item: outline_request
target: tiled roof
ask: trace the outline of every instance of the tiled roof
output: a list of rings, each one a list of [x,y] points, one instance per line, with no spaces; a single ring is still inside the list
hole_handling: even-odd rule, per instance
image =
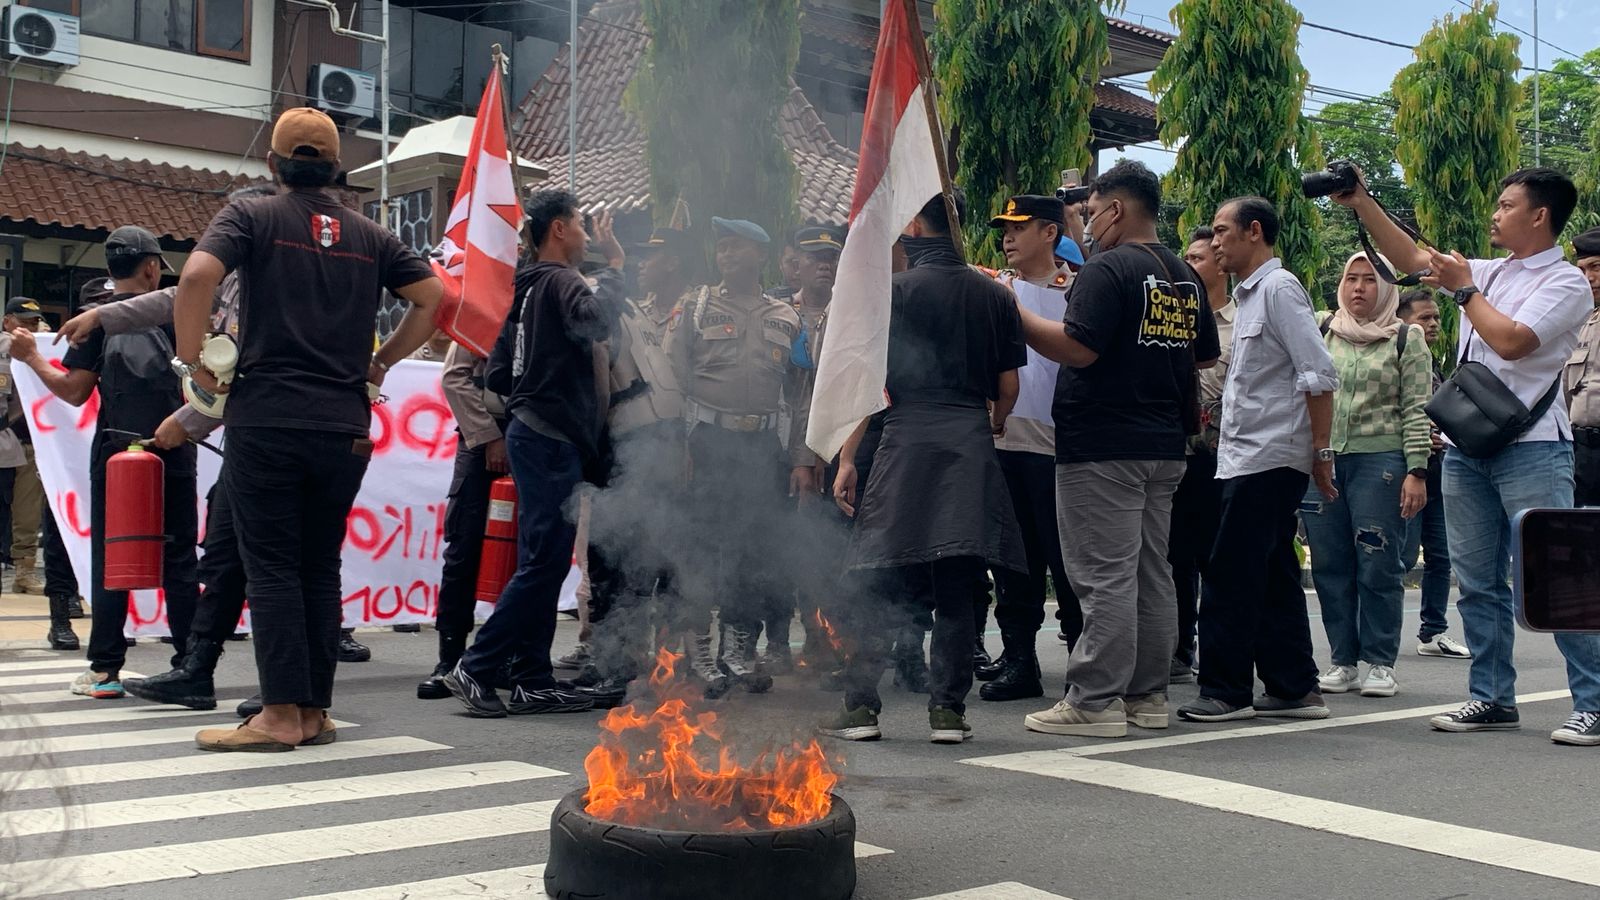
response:
[[[196,242],[215,213],[224,205],[226,193],[251,181],[246,177],[140,161],[115,160],[107,157],[14,145],[8,146],[0,186],[0,219],[106,232],[124,224],[139,224],[164,239],[182,242]]]
[[[578,59],[580,92],[578,146],[577,158],[579,196],[591,206],[605,206],[619,212],[641,210],[650,205],[642,126],[623,105],[623,95],[649,43],[636,0],[607,0],[596,5],[580,29]],[[855,154],[836,142],[799,87],[791,83],[789,96],[781,111],[779,129],[801,175],[799,211],[802,219],[842,224],[847,217],[857,163]],[[516,142],[519,154],[550,169],[553,178],[561,180],[568,168],[567,51],[565,47],[518,106]]]
[[[1119,87],[1105,83],[1100,83],[1095,86],[1096,108],[1138,117],[1155,119],[1157,107],[1150,99],[1134,94]]]
[[[1171,34],[1142,26],[1128,21],[1107,16],[1107,24],[1110,28],[1124,31],[1165,43],[1169,45],[1175,41],[1175,36]]]

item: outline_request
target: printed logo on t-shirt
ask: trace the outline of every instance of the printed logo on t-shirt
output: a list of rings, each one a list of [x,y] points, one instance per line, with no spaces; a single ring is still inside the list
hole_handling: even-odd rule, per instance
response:
[[[333,217],[321,214],[311,214],[311,220],[312,234],[317,243],[324,248],[329,248],[340,241],[340,221]]]
[[[1178,282],[1175,286],[1152,275],[1148,275],[1143,285],[1145,302],[1144,312],[1139,324],[1138,344],[1142,346],[1157,346],[1169,348],[1183,348],[1198,337],[1199,302],[1197,286],[1192,282]]]

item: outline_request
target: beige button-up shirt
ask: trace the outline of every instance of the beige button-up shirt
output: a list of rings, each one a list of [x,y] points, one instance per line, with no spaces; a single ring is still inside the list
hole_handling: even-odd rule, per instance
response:
[[[808,416],[809,402],[799,391],[804,372],[792,360],[793,343],[801,328],[799,316],[789,304],[762,294],[738,297],[723,285],[691,292],[678,304],[669,323],[666,350],[686,396],[702,406],[735,416],[776,414],[785,395],[792,398],[793,415],[803,420]]]
[[[1600,308],[1597,308],[1588,318],[1579,333],[1577,345],[1565,363],[1563,371],[1563,388],[1572,426],[1583,428],[1600,428],[1600,352],[1596,352],[1597,338],[1600,338]]]

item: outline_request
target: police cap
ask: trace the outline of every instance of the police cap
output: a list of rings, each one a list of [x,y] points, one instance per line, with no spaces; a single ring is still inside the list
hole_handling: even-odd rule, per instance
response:
[[[1065,204],[1053,196],[1031,195],[1018,195],[1009,199],[1002,213],[991,220],[990,224],[992,228],[1004,228],[1008,223],[1038,220],[1064,225],[1065,221]]]

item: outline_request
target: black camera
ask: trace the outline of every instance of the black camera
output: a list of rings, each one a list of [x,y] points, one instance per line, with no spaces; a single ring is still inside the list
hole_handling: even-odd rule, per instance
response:
[[[1073,186],[1071,187],[1059,187],[1055,192],[1056,198],[1069,206],[1085,203],[1091,194],[1091,188],[1087,186]]]
[[[1302,191],[1306,198],[1317,198],[1346,193],[1355,189],[1360,183],[1359,173],[1353,164],[1346,160],[1337,160],[1330,163],[1325,171],[1307,173],[1302,176]]]

